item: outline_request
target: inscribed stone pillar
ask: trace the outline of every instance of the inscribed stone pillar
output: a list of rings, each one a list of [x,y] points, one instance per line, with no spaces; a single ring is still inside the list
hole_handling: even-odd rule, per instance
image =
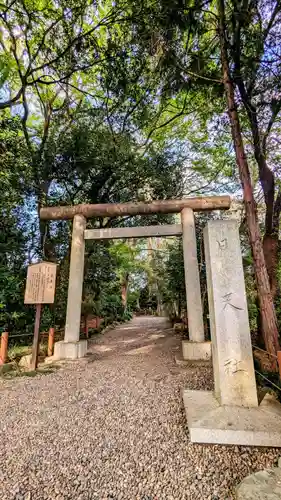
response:
[[[209,222],[204,230],[204,237],[207,277],[209,309],[212,344],[212,351],[215,385],[215,394],[221,405],[248,406],[258,406],[251,342],[247,305],[238,227],[236,221],[228,220],[214,220]]]
[[[72,240],[71,249],[70,267],[69,282],[67,307],[65,333],[65,342],[78,342],[80,333],[81,307],[83,283],[84,271],[84,250],[85,246],[84,237],[84,232],[86,225],[86,220],[84,216],[75,214],[73,222]]]
[[[184,208],[181,213],[182,228],[183,234],[183,251],[185,275],[186,295],[187,305],[188,325],[190,341],[197,342],[204,342],[204,331],[202,307],[201,296],[199,272],[198,267],[197,250],[196,239],[195,222],[193,210],[189,208]]]

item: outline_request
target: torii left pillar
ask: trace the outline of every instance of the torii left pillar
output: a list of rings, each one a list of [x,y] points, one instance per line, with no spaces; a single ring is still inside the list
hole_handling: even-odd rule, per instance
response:
[[[73,226],[71,252],[70,267],[66,321],[64,341],[55,342],[54,351],[54,357],[57,359],[65,359],[63,358],[74,359],[85,356],[87,349],[87,340],[80,340],[81,305],[82,297],[84,270],[84,258],[85,248],[84,233],[86,226],[86,218],[81,215],[75,215],[73,221]]]

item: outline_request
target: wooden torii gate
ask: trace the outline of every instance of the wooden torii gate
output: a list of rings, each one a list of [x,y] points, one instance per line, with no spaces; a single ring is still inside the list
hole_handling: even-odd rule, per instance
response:
[[[190,359],[205,359],[210,357],[210,343],[205,342],[199,274],[198,266],[194,212],[197,211],[225,210],[230,208],[231,200],[229,196],[212,196],[210,197],[199,197],[176,200],[164,200],[147,203],[97,204],[83,204],[72,206],[45,207],[40,210],[40,219],[45,220],[60,220],[73,219],[73,225],[68,293],[65,333],[64,341],[56,342],[54,353],[56,358],[68,358],[73,359],[85,356],[87,349],[87,340],[79,340],[80,334],[81,306],[84,269],[84,258],[85,240],[94,239],[140,238],[156,236],[183,236],[183,247],[188,321],[190,344],[186,357]],[[181,224],[149,226],[126,228],[102,229],[86,230],[87,217],[113,217],[129,215],[158,214],[181,213]]]

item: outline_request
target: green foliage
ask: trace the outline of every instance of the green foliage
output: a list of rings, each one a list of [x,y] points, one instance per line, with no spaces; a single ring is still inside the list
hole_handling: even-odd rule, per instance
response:
[[[19,131],[20,122],[16,119],[6,119],[5,116],[0,124],[0,177],[2,188],[0,203],[0,327],[1,331],[21,325],[25,314],[22,302],[25,274],[25,257],[24,253],[27,246],[27,242],[26,225],[23,219],[24,209],[24,199],[22,191],[22,177],[25,171],[24,156]]]

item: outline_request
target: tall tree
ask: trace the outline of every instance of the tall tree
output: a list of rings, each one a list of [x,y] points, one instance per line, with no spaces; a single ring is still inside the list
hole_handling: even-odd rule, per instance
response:
[[[254,196],[250,172],[243,142],[239,117],[235,96],[234,83],[230,73],[226,33],[225,5],[224,0],[218,0],[219,30],[219,34],[223,80],[226,94],[228,111],[231,126],[233,142],[235,150],[236,158],[243,190],[247,222],[255,266],[255,271],[263,324],[264,340],[268,352],[275,355],[279,348],[279,343],[277,321],[267,272],[257,214],[257,208]],[[276,362],[272,361],[273,368],[276,368]]]
[[[281,101],[281,79],[280,75],[281,65],[281,38],[280,34],[281,16],[281,5],[279,1],[271,0],[265,3],[261,1],[242,1],[233,0],[227,5],[227,14],[225,14],[225,32],[228,55],[232,69],[231,74],[234,83],[239,92],[248,121],[251,132],[254,155],[258,168],[260,182],[263,192],[266,207],[265,222],[265,231],[263,241],[264,251],[271,289],[274,298],[277,292],[277,277],[279,226],[281,207],[281,190],[278,170],[274,172],[268,165],[268,150],[276,130],[276,124],[280,121]]]

